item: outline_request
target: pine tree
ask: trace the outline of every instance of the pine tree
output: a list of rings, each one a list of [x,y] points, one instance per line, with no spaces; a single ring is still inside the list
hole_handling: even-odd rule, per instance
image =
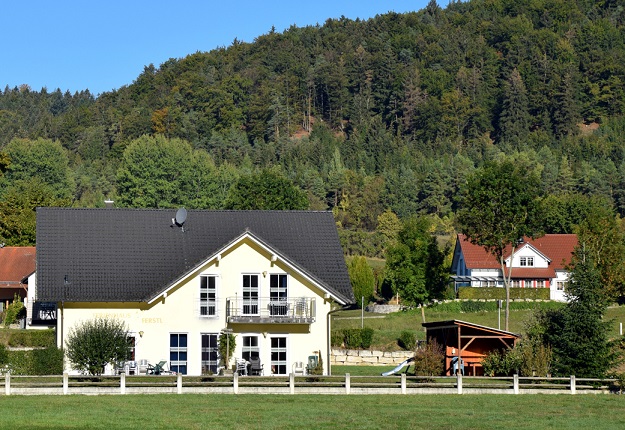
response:
[[[512,72],[506,84],[504,97],[500,119],[501,140],[509,143],[518,148],[518,147],[526,142],[529,131],[529,124],[530,118],[528,108],[528,100],[526,87],[520,74],[516,68]]]

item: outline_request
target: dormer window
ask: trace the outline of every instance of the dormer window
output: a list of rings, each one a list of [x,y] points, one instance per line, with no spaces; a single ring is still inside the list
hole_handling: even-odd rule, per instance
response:
[[[534,258],[532,257],[520,257],[520,266],[523,267],[530,267],[534,266]]]

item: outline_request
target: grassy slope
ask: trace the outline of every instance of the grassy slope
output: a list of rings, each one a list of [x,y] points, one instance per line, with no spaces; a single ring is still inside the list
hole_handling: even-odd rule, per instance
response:
[[[425,339],[425,332],[421,325],[422,321],[421,310],[411,310],[387,315],[375,314],[365,312],[364,327],[372,327],[375,331],[372,349],[390,351],[400,349],[397,345],[397,340],[401,332],[405,330],[410,330],[416,333],[418,339]],[[456,319],[496,328],[498,327],[498,312],[490,312],[460,313],[439,312],[434,308],[425,308],[425,318],[427,322]],[[332,322],[332,329],[355,328],[361,327],[361,313],[359,309],[352,311],[344,311],[336,313]],[[510,312],[510,320],[509,331],[516,333],[523,333],[525,324],[531,317],[533,310],[518,310]],[[615,337],[619,335],[619,322],[625,322],[625,306],[609,308],[606,316],[606,320],[612,320],[611,327],[611,336]],[[501,328],[504,329],[504,313],[502,309],[501,316]]]

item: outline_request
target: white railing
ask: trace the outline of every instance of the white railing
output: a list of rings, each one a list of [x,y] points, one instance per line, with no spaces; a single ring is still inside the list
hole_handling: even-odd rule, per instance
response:
[[[245,299],[237,297],[229,297],[227,301],[226,309],[229,322],[265,322],[270,323],[281,322],[310,323],[314,322],[316,315],[316,305],[315,298],[300,297],[296,298],[269,298]]]

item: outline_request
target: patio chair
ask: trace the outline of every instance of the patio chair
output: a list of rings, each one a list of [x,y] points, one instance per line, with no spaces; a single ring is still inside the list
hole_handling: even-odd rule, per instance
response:
[[[263,372],[263,366],[259,357],[251,357],[250,360],[250,375],[262,376]]]
[[[159,363],[154,366],[150,365],[148,365],[147,372],[148,375],[160,375],[165,372],[166,372],[164,367],[166,363],[166,361],[160,361]]]
[[[140,359],[138,363],[138,373],[141,374],[147,374],[147,369],[148,371],[149,364],[148,360],[144,359]]]
[[[318,364],[318,356],[316,355],[312,355],[308,357],[308,362],[306,367],[306,371],[309,375],[313,374]]]
[[[305,368],[303,362],[294,362],[292,368],[292,373],[296,375],[299,374],[304,375],[305,373]]]
[[[247,361],[243,359],[238,359],[237,357],[236,362],[236,372],[241,376],[247,376]]]

